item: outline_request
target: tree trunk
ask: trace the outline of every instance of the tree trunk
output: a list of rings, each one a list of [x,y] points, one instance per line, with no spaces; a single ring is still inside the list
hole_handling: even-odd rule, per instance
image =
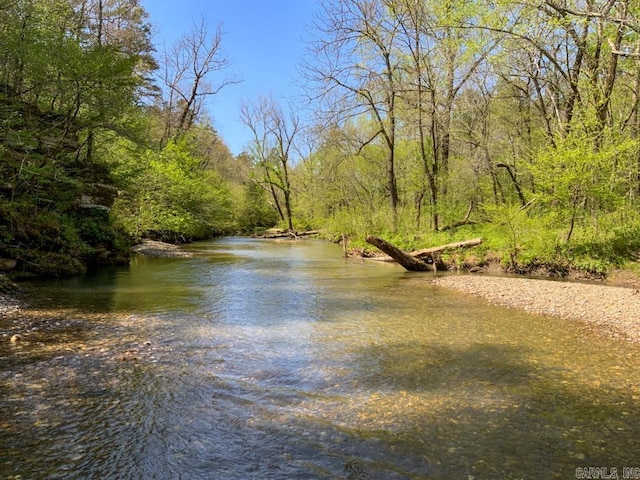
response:
[[[523,207],[527,204],[524,194],[513,169],[510,165],[503,163],[499,163],[495,166],[506,169],[510,177],[518,195],[520,202]]]
[[[469,240],[447,244],[415,251],[408,253],[388,242],[375,236],[368,236],[366,239],[367,243],[373,245],[385,253],[392,259],[409,271],[429,271],[446,270],[446,267],[436,254],[444,250],[465,247],[475,246],[482,243],[482,238],[477,238]]]
[[[434,267],[419,259],[414,257],[388,242],[375,236],[368,236],[366,239],[367,243],[373,245],[394,259],[399,264],[407,270],[412,271],[430,271],[434,270]]]

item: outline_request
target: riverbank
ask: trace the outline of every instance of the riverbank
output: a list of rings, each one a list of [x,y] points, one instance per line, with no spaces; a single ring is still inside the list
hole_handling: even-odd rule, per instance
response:
[[[186,258],[194,256],[191,252],[184,251],[180,246],[163,242],[146,240],[130,249],[134,252],[143,255],[155,257],[172,258]],[[18,313],[21,309],[22,302],[18,299],[20,291],[18,286],[11,281],[4,275],[0,274],[0,318],[10,315]]]
[[[523,278],[462,274],[434,278],[432,282],[441,287],[452,289],[483,298],[492,304],[522,310],[534,314],[555,316],[571,321],[578,321],[590,326],[596,331],[617,338],[624,338],[635,343],[640,343],[640,290],[633,287],[626,287],[589,283],[582,283]]]

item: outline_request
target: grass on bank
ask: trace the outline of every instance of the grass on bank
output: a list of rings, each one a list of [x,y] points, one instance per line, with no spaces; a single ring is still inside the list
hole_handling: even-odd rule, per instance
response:
[[[484,210],[481,220],[476,223],[436,232],[427,228],[416,230],[410,218],[406,221],[399,220],[394,231],[389,220],[381,214],[367,215],[350,215],[327,222],[326,231],[338,238],[344,233],[349,235],[349,248],[361,248],[368,252],[377,252],[376,248],[365,243],[365,237],[370,234],[379,236],[405,250],[410,251],[479,237],[483,237],[483,243],[476,247],[443,253],[442,258],[452,268],[466,269],[497,262],[505,271],[526,274],[543,274],[563,277],[573,274],[591,278],[604,278],[615,269],[627,269],[640,274],[640,214],[633,212],[618,212],[582,220],[581,225],[574,225],[569,239],[566,219],[557,214],[542,214],[526,211],[519,207],[505,207]]]

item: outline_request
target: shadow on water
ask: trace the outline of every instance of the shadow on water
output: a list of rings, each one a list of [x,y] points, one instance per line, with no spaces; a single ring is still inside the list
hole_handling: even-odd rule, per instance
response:
[[[110,267],[78,277],[53,281],[34,282],[24,285],[30,298],[30,305],[33,309],[50,310],[61,309],[97,313],[133,313],[142,311],[155,312],[176,308],[183,309],[195,304],[198,294],[197,279],[191,272],[191,268],[201,268],[202,262],[194,259],[154,258],[135,256],[130,267]]]
[[[637,466],[640,431],[639,391],[637,384],[627,388],[627,378],[603,387],[600,382],[586,383],[569,372],[532,361],[532,353],[515,346],[476,344],[458,347],[416,343],[367,347],[358,352],[359,365],[353,381],[354,388],[375,393],[352,413],[345,415],[346,421],[358,424],[370,433],[384,431],[393,436],[395,448],[423,459],[437,478],[574,478],[576,468],[588,466],[627,467]]]

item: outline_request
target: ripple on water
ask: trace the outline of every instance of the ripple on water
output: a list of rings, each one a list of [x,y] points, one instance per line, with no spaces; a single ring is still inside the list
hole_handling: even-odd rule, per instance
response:
[[[587,465],[633,466],[640,446],[640,397],[638,347],[594,336],[560,320],[524,314],[486,305],[483,301],[424,285],[422,278],[391,267],[343,261],[338,247],[316,242],[273,244],[236,239],[201,244],[192,260],[143,261],[104,277],[51,285],[45,295],[58,299],[56,307],[36,309],[17,321],[2,319],[3,332],[24,334],[21,344],[0,343],[0,477],[47,478],[260,478],[347,478],[394,479],[439,478],[574,478],[576,468]]]

